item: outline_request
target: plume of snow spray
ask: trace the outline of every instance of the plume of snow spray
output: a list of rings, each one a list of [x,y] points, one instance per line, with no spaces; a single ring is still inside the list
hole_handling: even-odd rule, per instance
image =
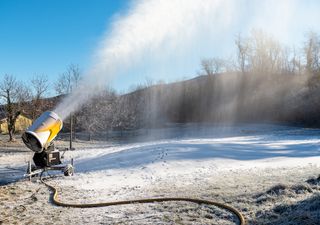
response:
[[[95,56],[94,63],[86,73],[83,80],[73,92],[56,107],[55,111],[64,119],[72,112],[78,109],[84,103],[106,86],[106,82],[112,77],[122,72],[127,71],[134,65],[142,60],[147,55],[152,55],[163,54],[163,50],[172,55],[180,47],[185,47],[190,44],[197,33],[212,21],[212,19],[218,12],[220,20],[218,24],[227,25],[229,21],[230,10],[233,9],[223,0],[204,0],[200,1],[188,0],[142,0],[136,2],[126,16],[114,21],[111,32],[108,33],[98,48]]]
[[[276,38],[286,42],[293,37],[291,31],[298,28],[305,29],[305,20],[312,21],[316,20],[303,19],[309,14],[318,15],[317,11],[308,14],[302,9],[297,9],[297,0],[285,0],[281,1],[275,0],[256,1],[242,0],[203,0],[199,1],[193,0],[138,0],[133,2],[132,6],[127,14],[116,19],[98,47],[91,66],[86,72],[82,80],[76,89],[58,105],[55,111],[64,119],[72,112],[76,110],[84,103],[105,88],[112,77],[121,74],[130,74],[127,72],[136,65],[150,63],[150,57],[155,61],[168,58],[175,61],[192,57],[199,63],[200,59],[206,55],[212,56],[217,49],[212,48],[213,43],[219,43],[218,51],[232,44],[236,33],[247,33],[254,28],[261,29],[271,34]],[[299,18],[298,21],[291,18]],[[205,54],[203,49],[208,50]],[[184,62],[184,66],[189,64]],[[196,52],[200,52],[197,56]]]

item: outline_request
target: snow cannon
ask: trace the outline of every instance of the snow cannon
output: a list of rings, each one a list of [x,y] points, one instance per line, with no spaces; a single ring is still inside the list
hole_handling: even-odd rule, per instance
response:
[[[65,175],[73,175],[73,159],[72,161],[72,165],[63,166],[55,166],[61,164],[61,159],[59,150],[55,149],[53,141],[61,130],[63,126],[63,122],[61,118],[54,112],[50,111],[46,111],[38,118],[34,122],[23,134],[22,139],[25,144],[28,148],[34,152],[33,161],[35,165],[33,169],[31,166],[31,162],[29,162],[28,176],[34,175],[34,171],[40,169],[40,171],[47,170],[63,170],[65,173]]]
[[[57,135],[60,131],[62,129],[63,123],[60,117],[55,113],[51,111],[48,111],[43,113],[40,117],[36,119],[32,125],[28,128],[22,136],[23,141],[28,148],[37,153],[40,153],[45,150],[49,148],[53,140]]]

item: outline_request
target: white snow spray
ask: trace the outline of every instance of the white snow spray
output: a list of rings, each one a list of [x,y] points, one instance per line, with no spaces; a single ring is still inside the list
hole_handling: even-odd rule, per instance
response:
[[[194,36],[209,22],[211,17],[218,13],[220,14],[220,19],[219,24],[223,26],[228,24],[231,7],[223,0],[204,0],[200,1],[188,0],[143,0],[139,1],[135,1],[127,15],[114,21],[111,31],[106,36],[98,48],[95,56],[94,63],[86,73],[83,80],[74,91],[56,107],[55,111],[64,119],[72,112],[76,110],[85,102],[105,87],[108,80],[113,76],[130,69],[130,67],[138,63],[147,55],[160,55],[164,52],[173,54],[180,47],[185,47],[194,40]],[[223,10],[223,14],[217,11]]]
[[[283,12],[283,8],[292,7],[294,1],[282,1],[278,5],[277,1],[257,1],[207,0],[140,0],[134,1],[126,15],[116,18],[113,22],[112,27],[103,38],[95,53],[92,64],[84,75],[83,79],[75,90],[61,102],[54,111],[57,112],[63,120],[71,113],[75,111],[83,104],[106,87],[108,81],[115,75],[127,73],[132,67],[142,63],[151,58],[164,58],[168,57],[177,61],[181,57],[189,57],[197,51],[201,50],[200,46],[212,46],[212,42],[221,41],[226,38],[233,39],[235,34],[234,32],[240,32],[236,28],[238,23],[247,22],[245,29],[251,29],[252,21],[259,21],[262,23],[269,23],[270,19],[268,19],[271,13],[278,25],[272,26],[264,25],[262,29],[270,27],[276,31],[281,26],[282,34],[286,32],[285,26],[282,22],[287,22],[288,15],[290,10]],[[255,13],[253,14],[259,15],[260,20],[253,20],[253,18],[248,22],[244,15],[248,13],[246,10],[252,9]],[[266,10],[275,5],[283,6],[274,10]],[[252,5],[250,9],[243,9],[243,5]],[[197,55],[198,64],[202,57]],[[278,11],[283,13],[276,14]]]

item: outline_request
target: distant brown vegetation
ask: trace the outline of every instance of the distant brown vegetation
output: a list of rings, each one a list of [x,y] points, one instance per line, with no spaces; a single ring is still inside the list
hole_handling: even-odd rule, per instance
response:
[[[263,121],[302,124],[310,126],[320,126],[320,103],[318,99],[320,95],[320,39],[318,35],[311,32],[306,36],[306,40],[301,48],[289,48],[281,46],[277,41],[260,31],[253,31],[250,37],[237,36],[235,43],[237,50],[236,60],[214,59],[204,59],[201,64],[202,70],[200,76],[190,80],[168,84],[152,84],[140,85],[136,90],[129,94],[120,96],[106,92],[104,97],[99,96],[87,105],[87,109],[93,109],[90,117],[86,122],[93,126],[88,126],[93,130],[108,129],[106,128],[131,129],[146,127],[161,126],[168,122],[184,123],[189,122],[259,122]]]

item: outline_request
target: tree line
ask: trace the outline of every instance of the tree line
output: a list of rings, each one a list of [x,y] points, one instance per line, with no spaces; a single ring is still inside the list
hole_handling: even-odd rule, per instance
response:
[[[312,125],[319,126],[320,103],[318,99],[320,95],[320,36],[312,31],[306,35],[305,42],[299,47],[290,47],[284,46],[272,37],[261,31],[254,30],[246,37],[238,34],[235,38],[234,45],[236,50],[234,56],[227,59],[215,57],[201,60],[201,70],[197,77],[189,80],[167,84],[162,82],[154,83],[149,80],[144,84],[140,84],[128,94],[120,95],[110,88],[96,95],[91,101],[86,103],[74,116],[77,131],[85,131],[90,134],[112,130],[128,130],[163,126],[168,123],[205,122],[258,122],[265,121]],[[0,95],[6,108],[5,109],[9,124],[13,122],[19,113],[27,110],[33,119],[40,115],[44,110],[52,109],[59,100],[76,88],[81,79],[80,67],[70,64],[65,73],[61,74],[54,84],[56,94],[61,97],[50,103],[44,99],[49,88],[49,83],[46,76],[35,76],[28,86],[22,84],[11,75],[5,75],[0,85]],[[12,134],[15,128],[10,128]]]
[[[20,81],[13,75],[9,74],[5,74],[3,78],[0,82],[0,103],[2,104],[0,108],[0,114],[6,116],[8,127],[9,140],[14,141],[15,125],[16,121],[19,115],[24,114],[34,121],[44,110],[52,110],[60,99],[65,95],[71,92],[74,85],[76,85],[79,81],[81,76],[79,67],[77,65],[71,64],[66,71],[59,76],[58,80],[54,83],[54,87],[57,97],[48,98],[48,94],[51,86],[47,76],[42,74],[34,75],[32,79],[27,83]]]
[[[320,36],[313,32],[306,34],[305,40],[300,47],[288,47],[283,45],[271,36],[259,30],[253,30],[249,36],[245,37],[237,35],[234,42],[235,50],[235,56],[230,58],[210,58],[201,60],[201,70],[196,78],[168,84],[162,83],[151,83],[150,81],[143,85],[139,85],[133,92],[120,96],[115,95],[114,106],[110,107],[112,119],[119,129],[131,129],[157,127],[170,123],[203,122],[217,123],[252,122],[273,122],[312,126],[320,126],[320,99]],[[97,114],[96,120],[101,121],[105,120]],[[90,104],[99,104],[99,99]],[[90,119],[95,120],[94,116]]]

